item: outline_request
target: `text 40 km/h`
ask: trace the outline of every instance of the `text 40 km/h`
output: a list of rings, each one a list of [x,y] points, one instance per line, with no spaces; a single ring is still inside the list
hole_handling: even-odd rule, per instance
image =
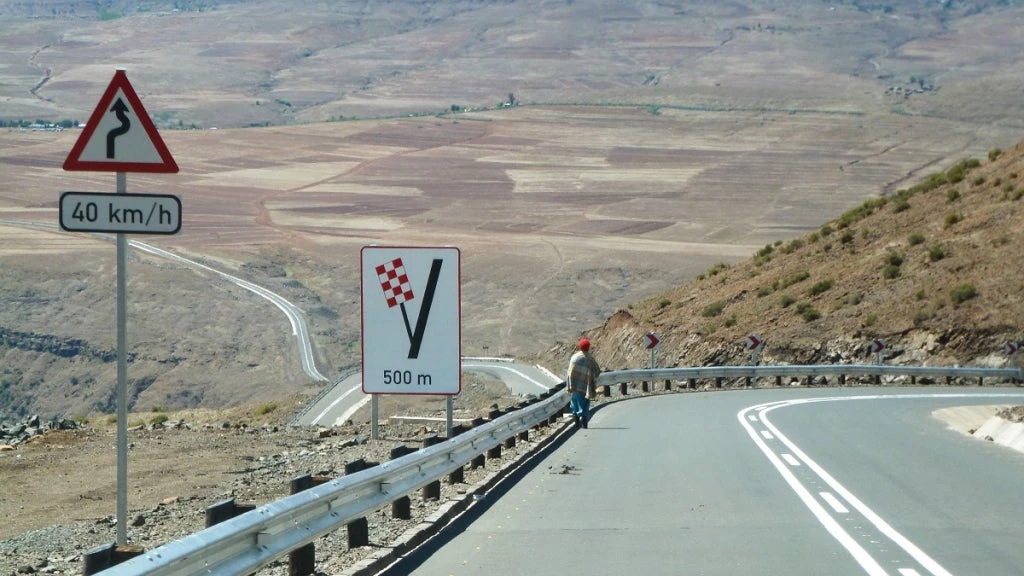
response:
[[[177,197],[169,195],[135,194],[113,194],[78,192],[64,192],[60,198],[60,224],[62,229],[69,231],[123,233],[164,234],[176,234],[181,228],[181,202]]]

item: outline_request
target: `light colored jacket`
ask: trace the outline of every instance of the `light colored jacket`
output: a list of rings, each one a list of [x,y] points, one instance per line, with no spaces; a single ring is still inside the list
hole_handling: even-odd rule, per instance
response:
[[[567,387],[568,391],[574,391],[588,396],[592,394],[601,371],[599,364],[589,353],[577,350],[570,359],[566,377]]]

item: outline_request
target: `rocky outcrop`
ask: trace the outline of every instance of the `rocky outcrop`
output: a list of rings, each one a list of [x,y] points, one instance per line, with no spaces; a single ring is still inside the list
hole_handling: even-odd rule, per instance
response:
[[[116,361],[117,357],[116,351],[95,349],[83,340],[52,335],[18,331],[0,326],[0,348],[17,349],[41,353],[46,353],[65,358],[71,358],[81,356],[93,360],[108,362]],[[133,359],[134,354],[128,353],[129,361]]]
[[[47,421],[41,421],[38,415],[34,415],[19,423],[0,425],[0,450],[4,447],[13,447],[26,442],[34,437],[52,430],[71,430],[81,428],[76,421],[61,418]]]

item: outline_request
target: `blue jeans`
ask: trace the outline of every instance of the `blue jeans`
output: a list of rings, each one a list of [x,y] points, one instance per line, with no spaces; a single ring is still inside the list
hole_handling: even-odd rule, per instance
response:
[[[576,416],[580,416],[585,420],[589,420],[590,414],[590,401],[581,393],[573,391],[571,395],[570,404],[570,411]]]

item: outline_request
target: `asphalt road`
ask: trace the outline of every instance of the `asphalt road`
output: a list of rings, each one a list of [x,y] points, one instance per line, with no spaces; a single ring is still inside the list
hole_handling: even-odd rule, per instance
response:
[[[355,372],[344,378],[298,417],[295,423],[299,425],[318,425],[329,426],[341,424],[348,419],[360,408],[370,400],[370,396],[362,392],[362,372]],[[537,366],[518,363],[505,358],[462,358],[462,368],[463,372],[477,372],[491,375],[504,381],[512,393],[524,395],[531,394],[538,395],[561,382],[559,377]]]
[[[1024,524],[1019,520],[1024,507],[1024,454],[952,431],[930,414],[938,408],[975,404],[1022,403],[1024,391],[1013,389],[930,388],[859,388],[742,391],[661,395],[611,403],[597,409],[588,430],[576,430],[471,509],[427,545],[393,568],[389,574],[470,576],[559,574],[616,575],[942,576],[1019,576],[1024,566]]]

